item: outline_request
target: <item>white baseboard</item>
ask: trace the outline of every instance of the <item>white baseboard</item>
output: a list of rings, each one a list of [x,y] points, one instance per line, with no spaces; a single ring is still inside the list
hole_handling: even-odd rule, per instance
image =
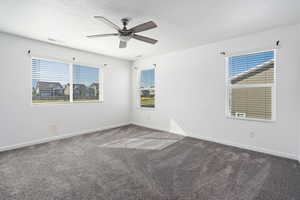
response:
[[[290,159],[295,160],[297,160],[297,155],[293,154],[286,153],[284,152],[276,151],[269,149],[259,147],[255,146],[252,146],[244,144],[240,144],[228,141],[220,140],[215,138],[201,137],[202,136],[198,137],[197,138],[208,141],[215,142],[217,143],[226,145],[236,147],[243,149],[245,149],[258,152],[267,154],[276,156]]]
[[[300,163],[300,158],[295,154],[291,154],[283,152],[276,151],[269,149],[253,146],[243,144],[239,144],[232,142],[218,139],[210,137],[197,136],[193,136],[187,135],[190,137],[192,137],[203,140],[217,143],[229,146],[237,147],[243,149],[245,149],[258,152],[276,156],[290,159],[294,160],[298,160]],[[169,132],[177,134],[179,134],[165,129],[164,128],[151,126],[149,125],[145,125],[140,123],[132,122],[131,124],[144,127],[158,130],[163,131]]]
[[[177,134],[179,133],[170,132],[170,131],[165,129],[161,127],[153,126],[140,123],[135,122],[131,122],[132,125],[140,126],[143,127],[156,130],[161,131],[169,132],[172,133]]]
[[[107,126],[95,129],[91,129],[78,132],[75,133],[65,134],[62,135],[45,138],[31,141],[17,144],[8,146],[0,147],[0,152],[17,149],[29,146],[45,143],[59,140],[76,136],[80,135],[89,134],[96,132],[111,129],[120,127],[132,124],[128,122],[129,123],[122,123],[120,124]]]
[[[45,143],[58,140],[72,137],[80,135],[88,134],[109,129],[116,128],[132,124],[135,125],[162,131],[170,132],[171,131],[165,129],[161,127],[156,127],[148,125],[147,125],[134,122],[128,123],[130,122],[126,123],[123,123],[115,125],[107,126],[95,129],[91,129],[78,132],[77,133],[65,134],[59,136],[55,136],[32,141],[9,146],[0,147],[0,152],[16,149],[39,144]],[[272,150],[258,147],[247,145],[234,143],[229,141],[220,140],[215,138],[211,138],[207,137],[198,136],[194,138],[196,138],[207,141],[215,142],[217,143],[240,148],[259,152],[277,156],[290,159],[297,160],[300,162],[300,157],[297,156],[299,155],[290,154],[282,152]],[[179,133],[173,132],[172,133],[178,134]]]

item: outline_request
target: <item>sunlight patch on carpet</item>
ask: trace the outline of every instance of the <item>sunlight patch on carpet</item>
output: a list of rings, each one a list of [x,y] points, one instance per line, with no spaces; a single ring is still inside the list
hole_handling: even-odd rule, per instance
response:
[[[123,148],[136,149],[155,150],[161,150],[179,141],[181,139],[171,139],[153,138],[125,138],[101,145],[100,146],[100,147],[113,148]]]

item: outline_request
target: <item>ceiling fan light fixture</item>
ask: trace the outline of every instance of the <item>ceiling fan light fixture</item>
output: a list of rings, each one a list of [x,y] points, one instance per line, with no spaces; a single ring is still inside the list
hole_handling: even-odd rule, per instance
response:
[[[127,42],[128,41],[131,39],[131,35],[126,36],[124,35],[120,35],[119,37],[121,41]]]

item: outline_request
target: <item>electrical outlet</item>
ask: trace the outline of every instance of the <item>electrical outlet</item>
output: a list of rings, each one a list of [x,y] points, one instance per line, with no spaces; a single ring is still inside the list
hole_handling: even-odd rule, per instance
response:
[[[149,113],[147,115],[147,120],[150,121],[151,119],[151,117]]]
[[[48,128],[49,134],[49,135],[54,136],[58,135],[57,126],[56,124],[50,124]]]
[[[250,132],[249,136],[251,137],[249,138],[254,138],[255,137],[255,133],[254,132]]]

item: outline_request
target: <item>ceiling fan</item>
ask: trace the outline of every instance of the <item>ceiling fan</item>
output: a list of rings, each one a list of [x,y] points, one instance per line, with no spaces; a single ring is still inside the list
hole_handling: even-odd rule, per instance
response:
[[[118,31],[118,33],[104,34],[89,35],[87,38],[97,38],[101,37],[118,36],[120,39],[119,48],[126,48],[127,46],[127,42],[132,38],[148,43],[153,44],[157,43],[157,40],[151,38],[136,34],[137,33],[155,28],[158,26],[152,21],[151,21],[141,24],[127,30],[127,26],[130,20],[129,18],[125,18],[121,19],[122,25],[123,23],[123,28],[121,29],[120,27],[104,17],[100,16],[95,16],[94,18],[99,20],[103,22],[112,28]]]

